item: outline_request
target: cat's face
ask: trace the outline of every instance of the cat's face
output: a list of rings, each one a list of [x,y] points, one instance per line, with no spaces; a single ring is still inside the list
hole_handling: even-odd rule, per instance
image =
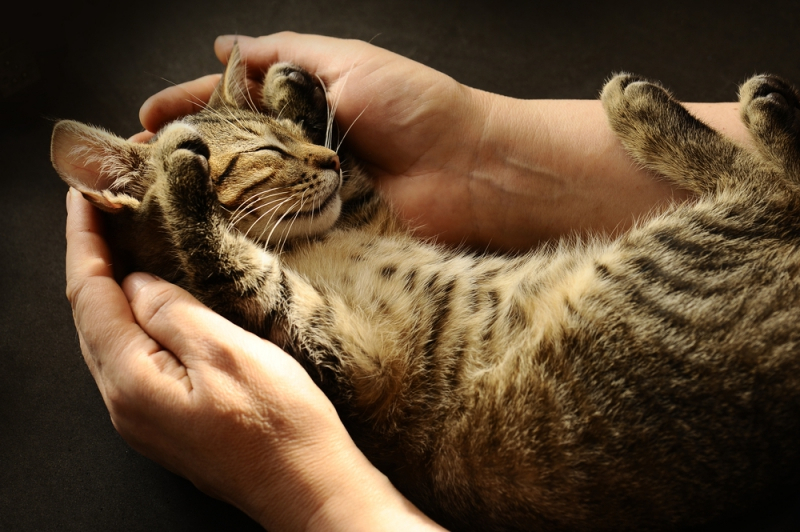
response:
[[[337,220],[341,206],[340,190],[342,182],[338,156],[333,151],[310,143],[298,129],[263,115],[245,110],[222,110],[209,109],[183,120],[197,130],[206,142],[210,152],[208,159],[211,179],[220,202],[235,227],[256,241],[271,243],[303,235],[312,235],[326,230]]]
[[[207,108],[166,127],[147,144],[133,143],[96,128],[70,121],[59,122],[54,129],[51,151],[53,164],[62,178],[100,208],[109,212],[133,211],[141,214],[149,210],[157,210],[155,190],[159,187],[159,146],[170,134],[171,129],[189,125],[200,135],[207,147],[210,176],[221,206],[234,227],[254,240],[269,244],[274,244],[298,236],[318,234],[330,228],[339,216],[342,202],[340,193],[342,182],[338,156],[331,150],[311,143],[298,124],[251,110],[253,105],[244,95],[244,72],[233,58],[221,83]]]

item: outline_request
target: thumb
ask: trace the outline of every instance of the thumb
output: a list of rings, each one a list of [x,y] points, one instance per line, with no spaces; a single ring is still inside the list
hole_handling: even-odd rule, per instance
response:
[[[223,318],[204,305],[185,290],[158,277],[148,273],[137,272],[126,277],[121,286],[129,302],[136,321],[145,332],[163,347],[177,356],[183,364],[189,367],[219,351],[228,338],[235,338],[242,330]]]

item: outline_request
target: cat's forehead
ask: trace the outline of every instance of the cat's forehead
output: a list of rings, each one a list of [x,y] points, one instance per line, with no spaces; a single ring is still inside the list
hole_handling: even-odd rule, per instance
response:
[[[213,143],[217,142],[226,143],[230,142],[247,144],[267,142],[282,144],[292,141],[294,136],[291,132],[269,116],[256,113],[215,113],[203,112],[183,120],[195,127],[205,136],[207,141]]]

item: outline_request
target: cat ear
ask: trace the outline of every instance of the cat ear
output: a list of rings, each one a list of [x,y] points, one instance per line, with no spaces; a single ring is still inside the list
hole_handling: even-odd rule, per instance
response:
[[[242,61],[239,51],[238,44],[234,44],[225,71],[208,104],[209,108],[215,109],[230,108],[248,108],[248,103],[250,99],[248,92],[246,73],[246,66]]]
[[[51,142],[51,162],[60,176],[67,184],[83,193],[84,197],[99,208],[108,212],[117,212],[126,207],[136,209],[140,204],[139,199],[121,191],[127,189],[142,189],[149,146],[128,141],[102,130],[74,121],[65,120],[57,123],[54,129]]]

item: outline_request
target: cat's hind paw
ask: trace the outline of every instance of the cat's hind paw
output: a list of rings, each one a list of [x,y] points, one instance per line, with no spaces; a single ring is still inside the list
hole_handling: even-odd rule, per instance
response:
[[[619,127],[626,129],[636,126],[636,122],[651,122],[658,117],[664,109],[676,103],[668,91],[662,86],[643,77],[626,73],[620,73],[611,78],[605,85],[601,95],[603,106],[615,130]]]
[[[693,116],[661,85],[641,77],[628,74],[618,74],[608,81],[602,92],[601,99],[611,127],[629,153],[637,162],[654,171],[669,178],[680,187],[702,194],[716,189],[718,180],[715,173],[709,172],[709,168],[729,167],[737,154],[736,147]]]
[[[786,169],[798,177],[800,170],[800,91],[790,83],[776,76],[768,75],[759,75],[751,78],[740,87],[740,111],[742,120],[753,135],[761,153],[775,164]]]
[[[800,132],[800,91],[788,82],[776,76],[768,75],[759,75],[751,78],[740,87],[740,99],[742,118],[746,125],[765,118],[761,115],[768,115],[768,119],[776,121],[788,131]]]

